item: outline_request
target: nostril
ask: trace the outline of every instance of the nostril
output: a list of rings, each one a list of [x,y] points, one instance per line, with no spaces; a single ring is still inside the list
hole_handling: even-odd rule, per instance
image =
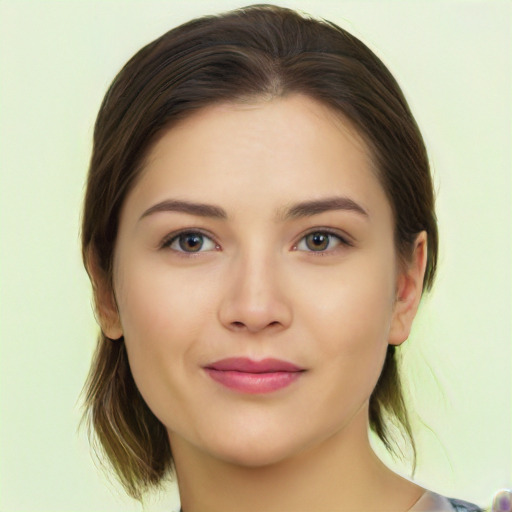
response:
[[[235,321],[230,323],[230,325],[233,330],[243,330],[247,329],[250,331],[257,331],[264,327],[262,326],[256,327],[255,325],[254,329],[245,323],[240,321]],[[265,327],[269,328],[274,328],[280,325],[281,325],[279,321],[273,321],[269,323],[265,326]]]

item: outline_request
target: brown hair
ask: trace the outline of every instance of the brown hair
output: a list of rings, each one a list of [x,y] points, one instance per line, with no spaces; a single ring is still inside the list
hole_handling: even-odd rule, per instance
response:
[[[351,121],[370,147],[380,181],[393,209],[397,252],[403,262],[409,258],[417,233],[427,231],[427,267],[424,279],[425,289],[431,287],[435,273],[438,243],[433,190],[426,151],[420,132],[397,83],[378,57],[359,40],[333,23],[311,19],[288,9],[267,5],[255,5],[220,15],[195,19],[168,32],[143,48],[126,64],[113,81],[103,101],[95,125],[94,140],[83,213],[82,239],[83,257],[87,270],[91,271],[91,259],[112,286],[112,265],[121,206],[141,170],[144,158],[159,134],[179,120],[212,103],[279,97],[293,93],[302,93],[321,102]],[[149,409],[137,389],[131,373],[123,339],[114,342],[101,333],[85,389],[85,418],[125,488],[131,496],[140,499],[146,491],[159,483],[172,468],[172,456],[165,428]],[[382,373],[370,399],[370,426],[390,451],[397,453],[390,440],[389,420],[397,422],[411,443],[415,464],[416,450],[401,390],[395,346],[389,345]]]

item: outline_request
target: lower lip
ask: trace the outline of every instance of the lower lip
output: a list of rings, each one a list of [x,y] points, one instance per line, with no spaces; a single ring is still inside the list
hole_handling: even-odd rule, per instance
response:
[[[226,387],[244,393],[253,394],[270,393],[286,387],[293,383],[302,375],[303,371],[291,372],[253,373],[234,371],[222,371],[209,368],[204,369],[212,379]]]

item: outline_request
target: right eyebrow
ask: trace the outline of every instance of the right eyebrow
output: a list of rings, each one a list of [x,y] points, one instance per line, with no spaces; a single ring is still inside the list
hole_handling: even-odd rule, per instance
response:
[[[158,203],[145,210],[139,219],[139,221],[155,213],[162,212],[179,212],[202,217],[208,217],[218,219],[227,219],[227,214],[225,210],[217,206],[203,203],[198,203],[186,201],[169,199]]]

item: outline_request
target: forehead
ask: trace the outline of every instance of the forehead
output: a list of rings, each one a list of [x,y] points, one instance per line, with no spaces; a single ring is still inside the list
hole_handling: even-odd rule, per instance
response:
[[[144,169],[150,166],[167,152],[167,147],[172,140],[192,142],[192,139],[197,139],[197,143],[224,144],[232,145],[233,152],[249,148],[253,152],[262,148],[261,144],[273,140],[289,147],[303,146],[304,141],[308,140],[307,148],[315,147],[318,153],[332,142],[341,143],[340,136],[358,152],[366,157],[368,165],[373,166],[371,151],[353,123],[341,113],[310,97],[300,94],[292,94],[287,96],[268,99],[251,98],[246,100],[217,103],[203,108],[182,119],[165,131],[160,136],[152,145],[146,157]]]
[[[256,203],[277,209],[284,203],[337,195],[349,196],[363,203],[369,211],[387,202],[377,176],[369,148],[351,123],[328,107],[301,94],[266,101],[258,101],[218,104],[207,107],[191,115],[163,133],[150,150],[138,181],[131,194],[141,203],[164,201],[169,193],[174,197],[211,203],[218,201],[226,202],[239,209],[254,204],[248,199],[257,199]]]

